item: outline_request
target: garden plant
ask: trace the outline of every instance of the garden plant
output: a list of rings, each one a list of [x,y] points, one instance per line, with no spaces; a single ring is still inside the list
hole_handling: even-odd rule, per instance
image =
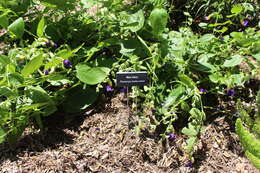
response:
[[[82,112],[99,102],[102,94],[116,89],[116,72],[123,71],[133,72],[140,71],[146,71],[149,76],[149,85],[141,87],[132,87],[130,92],[131,108],[138,108],[139,123],[135,126],[136,135],[140,135],[147,130],[152,134],[160,136],[158,145],[162,145],[167,141],[175,141],[177,134],[184,134],[187,138],[184,147],[188,160],[193,164],[196,160],[193,155],[197,150],[197,143],[204,132],[205,123],[214,118],[215,114],[226,116],[231,119],[247,157],[256,168],[260,170],[260,133],[260,96],[259,87],[256,83],[260,80],[260,41],[259,2],[255,0],[223,0],[219,1],[191,0],[182,1],[164,0],[62,0],[0,0],[0,7],[0,143],[14,145],[20,138],[26,128],[31,127],[40,129],[40,134],[45,132],[45,118],[58,112],[64,112],[68,114]],[[235,102],[232,107],[224,106],[231,102]],[[254,102],[245,108],[245,103],[250,101]]]

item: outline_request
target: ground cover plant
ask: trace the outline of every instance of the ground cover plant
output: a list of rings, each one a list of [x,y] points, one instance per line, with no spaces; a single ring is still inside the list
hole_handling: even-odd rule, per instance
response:
[[[138,121],[134,128],[137,136],[147,132],[152,135],[159,137],[158,145],[165,145],[166,141],[174,142],[179,133],[185,135],[186,139],[183,146],[189,165],[197,161],[194,155],[198,150],[198,142],[205,131],[205,123],[216,118],[216,115],[228,117],[236,127],[237,132],[249,160],[259,169],[259,147],[251,150],[245,140],[255,141],[256,147],[259,142],[259,134],[258,111],[253,118],[254,109],[259,107],[259,98],[255,103],[256,93],[259,89],[258,83],[260,70],[259,65],[260,57],[259,6],[258,2],[252,0],[244,1],[212,1],[189,0],[184,3],[177,1],[156,0],[142,1],[114,1],[58,0],[15,0],[13,1],[0,1],[0,39],[1,43],[0,52],[0,143],[15,145],[27,127],[39,128],[42,135],[46,131],[45,124],[47,117],[60,112],[67,114],[79,113],[101,101],[102,95],[113,98],[116,88],[115,74],[119,71],[147,71],[150,78],[149,85],[142,87],[132,87],[130,92],[131,106],[133,110],[137,109]],[[248,115],[242,107],[250,102]],[[244,125],[249,128],[248,132]],[[249,131],[256,133],[252,135]]]

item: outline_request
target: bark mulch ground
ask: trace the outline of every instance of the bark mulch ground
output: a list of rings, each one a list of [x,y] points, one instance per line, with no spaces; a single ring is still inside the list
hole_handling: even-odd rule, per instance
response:
[[[142,173],[187,172],[200,172],[204,173],[223,172],[235,173],[239,172],[244,173],[257,173],[258,171],[252,166],[246,158],[236,135],[230,126],[225,117],[219,117],[206,126],[206,130],[198,144],[198,150],[195,155],[196,161],[191,168],[187,167],[187,159],[182,148],[185,136],[178,134],[175,143],[166,143],[166,145],[161,145],[156,137],[144,135],[137,136],[133,130],[138,118],[133,114],[129,115],[128,110],[124,102],[123,95],[119,95],[112,99],[110,104],[103,106],[101,110],[90,110],[82,115],[73,115],[74,118],[60,114],[51,117],[46,121],[48,129],[44,135],[39,135],[36,130],[27,129],[23,136],[15,146],[0,146],[0,172],[13,173],[25,173],[32,172],[36,173],[67,172],[71,173],[75,172],[99,172],[103,173],[110,172],[117,173],[128,172]]]

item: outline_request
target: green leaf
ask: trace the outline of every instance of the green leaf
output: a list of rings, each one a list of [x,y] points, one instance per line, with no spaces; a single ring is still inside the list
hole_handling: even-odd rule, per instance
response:
[[[71,82],[65,75],[61,74],[51,74],[47,76],[49,77],[48,78],[47,81],[51,83],[51,85],[55,86],[59,86],[71,83]]]
[[[179,86],[171,91],[169,95],[166,99],[164,103],[163,109],[167,109],[169,107],[173,105],[176,105],[176,103],[182,100],[186,94],[185,95],[186,91],[186,88],[180,85],[181,86]]]
[[[25,91],[27,97],[31,99],[33,104],[38,104],[43,103],[41,104],[46,104],[43,108],[42,112],[43,116],[47,116],[52,114],[53,113],[57,110],[57,108],[54,102],[45,90],[38,86],[37,87],[33,87],[29,86],[28,88],[27,86],[26,93]]]
[[[215,29],[216,32],[223,33],[227,31],[228,31],[228,27],[224,27],[226,26],[223,27],[219,30]]]
[[[221,80],[223,77],[221,73],[217,72],[215,73],[214,73],[210,75],[209,76],[210,81],[214,83],[218,83],[220,80],[221,82]]]
[[[238,135],[241,143],[244,149],[249,151],[249,152],[253,154],[257,157],[260,158],[260,140],[259,140],[243,126],[242,121],[242,120],[238,118],[235,125],[236,125],[236,132]]]
[[[203,36],[199,38],[199,42],[202,43],[206,43],[211,41],[216,38],[213,34],[204,34]]]
[[[257,53],[252,55],[257,61],[260,61],[260,52]]]
[[[225,61],[223,65],[225,67],[233,67],[240,64],[243,60],[243,57],[240,55],[234,55],[230,57],[232,58],[230,59]]]
[[[34,58],[28,63],[25,66],[22,70],[21,72],[23,76],[27,77],[28,76],[33,73],[40,68],[43,63],[44,58],[42,54],[39,55]]]
[[[189,128],[185,127],[182,129],[182,133],[186,135],[191,137],[194,136],[195,137],[198,133],[195,128],[196,127],[192,126],[189,122]]]
[[[96,101],[98,95],[97,94],[95,89],[93,88],[88,87],[84,89],[83,89],[81,85],[70,90],[65,94],[65,100],[62,105],[64,111],[70,113],[79,112],[88,107]]]
[[[5,138],[6,134],[4,130],[0,127],[0,144],[4,142],[5,140]]]
[[[0,26],[4,27],[2,28],[7,28],[9,24],[9,18],[8,20],[7,14],[4,14],[0,15]]]
[[[252,11],[253,12],[255,10],[252,4],[248,3],[242,3],[245,13],[247,11]]]
[[[18,86],[23,84],[24,83],[24,79],[22,75],[19,73],[15,72],[13,73],[9,73],[8,76],[9,83],[13,86]]]
[[[0,55],[0,63],[4,66],[5,66],[11,63],[11,62],[8,56],[4,55]]]
[[[244,36],[242,32],[234,32],[230,33],[231,36],[232,37],[237,40],[242,39]]]
[[[238,14],[242,12],[243,10],[243,6],[242,6],[238,4],[236,5],[234,5],[231,10],[231,13],[236,14]]]
[[[41,0],[41,3],[45,6],[51,8],[57,8],[65,11],[74,9],[75,7],[76,0]]]
[[[193,118],[199,121],[199,122],[203,122],[204,121],[206,117],[205,113],[200,111],[200,110],[196,108],[192,108],[189,113],[191,114],[191,117],[189,118]]]
[[[189,104],[184,101],[182,101],[181,104],[181,109],[186,112],[189,112],[190,110],[190,106],[188,105]]]
[[[139,11],[133,14],[124,13],[120,14],[123,16],[122,22],[127,23],[123,25],[123,28],[127,28],[131,30],[132,32],[136,32],[140,30],[143,27],[145,19],[143,10],[139,10]]]
[[[13,91],[9,88],[4,86],[0,87],[0,96],[10,97],[15,95]]]
[[[61,57],[54,57],[52,58],[51,58],[49,62],[44,66],[45,69],[49,69],[53,67],[56,67],[60,65],[64,59]]]
[[[195,145],[197,141],[197,137],[191,137],[185,142],[187,143],[186,148],[186,149],[188,153],[192,153],[194,149],[194,145]]]
[[[8,30],[12,32],[16,37],[17,39],[21,39],[23,35],[24,31],[25,25],[23,18],[19,17],[21,18],[19,18],[12,23],[12,24],[8,26]]]
[[[196,88],[196,85],[191,78],[190,78],[186,75],[184,74],[182,74],[178,76],[181,82],[187,86],[192,89]]]
[[[150,15],[149,20],[150,21],[153,32],[153,33],[156,37],[160,35],[165,30],[168,20],[168,14],[166,10],[161,8],[157,8],[153,9],[153,10]]]
[[[78,64],[76,67],[76,77],[81,81],[87,84],[91,85],[95,85],[104,81],[108,74],[110,70],[109,68],[103,67],[91,67],[85,64]]]
[[[248,151],[245,152],[245,153],[247,157],[250,161],[255,167],[256,168],[259,170],[260,170],[260,158],[258,157],[257,157],[250,152]]]
[[[72,50],[67,49],[63,49],[58,52],[57,55],[58,57],[62,57],[64,59],[69,59],[71,57],[75,56],[75,52],[76,53],[82,48],[83,44],[78,47]]]
[[[204,29],[206,29],[208,25],[208,23],[201,22],[200,24],[199,22],[199,26]]]
[[[43,37],[44,35],[45,25],[45,21],[43,16],[38,24],[37,31],[37,36],[39,37]]]

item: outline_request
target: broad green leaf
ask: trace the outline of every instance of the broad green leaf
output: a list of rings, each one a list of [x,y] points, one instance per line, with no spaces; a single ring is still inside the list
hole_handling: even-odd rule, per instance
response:
[[[0,14],[0,26],[4,27],[2,28],[7,28],[9,24],[9,20],[6,14],[2,14],[1,16]]]
[[[229,34],[234,38],[238,40],[244,37],[242,32],[233,32]]]
[[[230,57],[232,58],[230,59],[225,61],[223,65],[225,67],[233,67],[240,64],[243,60],[243,57],[240,55],[234,55]]]
[[[243,7],[241,5],[237,4],[238,5],[234,5],[231,10],[231,13],[236,14],[238,14],[242,12],[243,11]]]
[[[132,32],[136,32],[140,30],[143,27],[145,19],[143,10],[139,10],[139,11],[133,14],[131,14],[123,13],[123,15],[124,19],[123,19],[125,23],[123,27],[126,28],[130,29]]]
[[[198,57],[198,61],[201,65],[202,66],[198,66],[197,69],[201,71],[210,72],[215,72],[216,70],[215,66],[211,64],[208,62],[210,58],[215,56],[215,54],[203,54]]]
[[[153,32],[153,33],[155,36],[159,36],[165,29],[168,21],[168,14],[166,10],[162,8],[157,8],[153,9],[153,10],[150,15],[149,20],[150,21]]]
[[[48,76],[47,81],[51,83],[51,85],[55,86],[59,86],[71,83],[71,82],[65,75],[61,74],[51,74],[49,75]]]
[[[91,67],[85,64],[78,64],[76,67],[76,75],[79,80],[87,84],[92,85],[94,85],[103,82],[107,76],[110,70],[109,68],[103,67]]]
[[[45,90],[38,86],[36,87],[34,87],[28,86],[25,92],[27,97],[31,99],[33,104],[46,104],[43,109],[42,112],[43,116],[47,116],[52,114],[52,113],[56,112],[57,108],[54,102],[51,98],[47,93]]]
[[[23,76],[27,77],[28,76],[33,73],[41,67],[43,63],[44,58],[42,54],[39,55],[34,58],[28,63],[25,66],[22,70],[21,72]]]
[[[45,20],[43,16],[38,24],[37,31],[37,36],[39,37],[43,37],[44,36],[45,24]]]
[[[213,34],[204,34],[201,38],[200,36],[199,42],[202,43],[206,43],[211,41],[216,38],[215,37]]]
[[[214,83],[218,83],[223,77],[221,73],[217,72],[215,73],[214,73],[210,75],[209,76],[210,81]]]
[[[98,94],[97,94],[95,89],[93,88],[88,87],[84,89],[80,86],[79,86],[72,89],[68,90],[66,94],[65,95],[65,100],[62,105],[64,111],[70,113],[79,112],[88,107],[96,101]]]
[[[16,37],[16,38],[21,39],[23,35],[24,31],[25,25],[23,18],[19,17],[21,18],[19,18],[12,23],[12,24],[8,26],[8,30],[12,32]]]

